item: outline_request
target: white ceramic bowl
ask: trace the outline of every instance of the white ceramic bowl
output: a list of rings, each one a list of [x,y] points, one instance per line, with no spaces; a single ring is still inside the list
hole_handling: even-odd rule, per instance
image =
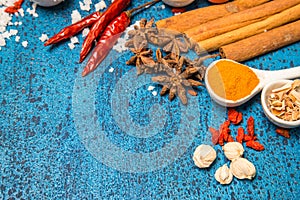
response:
[[[188,5],[192,3],[194,0],[162,0],[164,3],[170,6],[175,7],[183,7]]]
[[[287,128],[293,128],[300,127],[300,120],[294,121],[286,121],[279,118],[272,114],[268,107],[267,102],[268,97],[273,89],[278,88],[284,85],[289,82],[292,82],[292,80],[277,80],[279,81],[274,81],[267,84],[263,89],[261,95],[261,103],[265,114],[271,122],[280,127]]]
[[[49,7],[57,5],[63,1],[65,0],[31,0],[36,3],[40,6],[47,7]]]

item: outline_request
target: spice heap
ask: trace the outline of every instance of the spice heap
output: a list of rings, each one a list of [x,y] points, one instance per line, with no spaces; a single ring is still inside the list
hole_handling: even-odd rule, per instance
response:
[[[287,83],[287,84],[279,88],[273,89],[271,94],[268,97],[268,106],[272,114],[279,118],[284,120],[287,121],[293,121],[300,120],[300,79],[297,79],[291,83]]]
[[[217,144],[223,146],[225,142],[234,142],[234,138],[230,135],[231,131],[229,127],[230,123],[237,125],[242,121],[242,113],[238,112],[232,108],[228,108],[228,119],[220,126],[219,130],[216,129],[212,127],[209,127],[209,131],[211,132],[212,136],[212,143],[216,145]],[[236,141],[240,143],[246,142],[246,146],[253,149],[257,151],[261,151],[264,150],[264,146],[260,143],[257,140],[257,136],[255,135],[254,128],[254,119],[252,116],[248,118],[247,123],[247,134],[246,135],[243,127],[239,127],[237,133],[236,137]]]
[[[211,88],[215,93],[217,95],[228,100],[232,100],[235,101],[243,98],[251,94],[255,87],[259,84],[259,80],[256,74],[248,67],[244,65],[234,62],[225,60],[221,60],[208,71],[207,76],[209,84]]]
[[[155,74],[159,75],[152,77],[152,81],[164,85],[159,95],[164,95],[169,93],[169,100],[173,100],[177,95],[183,104],[187,104],[188,100],[187,99],[186,92],[193,96],[197,95],[196,87],[204,85],[200,82],[203,80],[206,67],[203,65],[203,61],[208,58],[216,57],[218,55],[209,55],[193,60],[191,60],[180,54],[185,53],[192,49],[192,44],[188,38],[183,34],[177,32],[164,29],[158,29],[153,26],[154,20],[147,21],[145,18],[140,21],[140,26],[135,26],[135,30],[129,32],[130,40],[125,44],[135,54],[125,63],[129,65],[135,65],[137,69],[137,74],[139,75],[143,73]],[[153,57],[153,51],[149,47],[150,44],[160,47],[156,51],[156,61]]]
[[[227,58],[238,61],[244,61],[282,47],[291,44],[300,40],[300,0],[278,0],[274,1],[266,0],[236,0],[224,4],[205,7],[183,13],[183,14],[158,21],[156,25],[160,28],[166,28],[182,32],[197,42],[197,46],[202,48],[195,48],[200,55],[203,51],[210,51],[219,50],[223,58]]]

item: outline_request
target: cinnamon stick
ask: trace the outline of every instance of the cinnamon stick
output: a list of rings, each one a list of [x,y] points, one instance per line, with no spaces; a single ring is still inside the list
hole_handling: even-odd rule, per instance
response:
[[[179,15],[157,21],[156,24],[158,28],[166,28],[181,32],[182,32],[193,27],[206,22],[212,20],[244,10],[265,3],[271,0],[235,0],[237,1],[230,2],[225,4],[215,5],[197,9],[183,13]]]
[[[300,0],[276,0],[278,1],[273,1],[251,8],[242,11],[234,14],[225,16],[205,23],[185,31],[184,32],[187,36],[195,41],[200,41],[222,34],[230,31],[262,20],[275,14],[283,11],[284,10],[294,6],[300,3]]]
[[[299,4],[295,6],[294,6],[279,13],[269,17],[264,20],[254,23],[226,33],[217,36],[209,39],[198,42],[198,48],[196,48],[196,52],[199,54],[203,53],[206,51],[211,51],[216,50],[222,46],[241,40],[246,38],[263,32],[270,29],[275,28],[290,22],[300,19],[300,4]]]
[[[271,30],[239,41],[228,45],[222,46],[220,49],[220,53],[222,58],[226,58],[241,62],[272,51],[293,43],[300,41],[300,20],[288,24]]]

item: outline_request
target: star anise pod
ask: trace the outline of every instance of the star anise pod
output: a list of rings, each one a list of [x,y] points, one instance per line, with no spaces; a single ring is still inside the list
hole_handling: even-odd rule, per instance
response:
[[[163,75],[152,77],[152,81],[159,83],[163,85],[163,87],[160,93],[160,95],[164,95],[165,94],[169,91],[169,99],[170,101],[174,99],[175,95],[177,95],[180,99],[182,103],[186,105],[188,100],[187,99],[186,92],[191,90],[192,91],[197,92],[192,89],[193,86],[197,87],[198,86],[202,86],[203,84],[190,78],[195,71],[191,71],[185,70],[181,73],[175,69],[170,68],[165,71],[167,75]]]
[[[196,58],[196,59],[192,61],[188,59],[186,59],[186,69],[191,70],[196,70],[197,72],[193,74],[194,75],[192,76],[201,81],[205,78],[204,77],[206,71],[206,67],[203,62],[207,59],[212,58],[214,58],[218,56],[220,54],[214,54],[210,55],[207,55],[202,57]]]
[[[148,73],[150,72],[147,70],[155,65],[155,61],[153,60],[152,55],[153,53],[151,49],[143,48],[136,49],[134,48],[129,49],[135,54],[135,55],[130,58],[126,63],[128,65],[135,65],[137,69],[137,74],[139,75],[145,72]]]
[[[147,47],[148,43],[148,34],[152,34],[157,32],[157,29],[153,27],[154,21],[153,17],[150,21],[148,21],[145,19],[141,19],[139,27],[138,25],[134,26],[134,30],[129,31],[128,34],[130,39],[126,42],[125,46],[128,47],[134,48]]]
[[[162,47],[164,52],[172,53],[170,54],[173,56],[178,56],[181,54],[180,53],[184,52],[184,53],[189,51],[189,43],[187,39],[184,34],[175,31],[164,29],[159,29],[157,34],[153,34],[149,35],[149,41],[153,44]]]

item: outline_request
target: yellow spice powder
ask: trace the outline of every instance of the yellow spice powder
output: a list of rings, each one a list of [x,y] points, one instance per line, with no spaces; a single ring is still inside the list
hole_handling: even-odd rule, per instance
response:
[[[259,80],[256,74],[248,67],[238,63],[223,60],[220,61],[208,71],[208,80],[212,90],[219,96],[226,99],[235,101],[247,96],[252,92],[255,87],[259,84]]]

